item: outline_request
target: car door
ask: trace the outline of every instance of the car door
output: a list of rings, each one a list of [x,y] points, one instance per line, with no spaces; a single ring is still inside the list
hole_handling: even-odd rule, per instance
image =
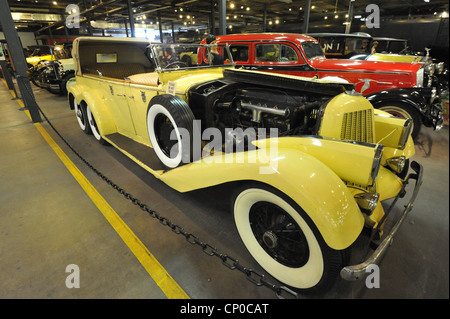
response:
[[[290,43],[272,42],[266,42],[264,43],[255,43],[253,49],[253,55],[254,59],[252,69],[261,71],[265,71],[290,75],[303,76],[309,76],[311,69],[305,61],[300,53],[295,46]],[[314,76],[313,72],[310,76]]]
[[[142,143],[146,144],[150,143],[147,126],[147,112],[151,99],[157,94],[157,90],[163,90],[157,86],[142,85],[136,84],[130,84],[127,88],[127,95],[130,113],[133,120],[135,131],[135,140]]]
[[[117,80],[110,79],[112,80],[103,80],[101,84],[103,91],[103,97],[106,101],[114,118],[117,130],[117,132],[126,136],[130,137],[134,137],[136,134],[130,111],[129,101],[133,98],[127,95],[127,88],[129,85],[126,81],[117,79]]]

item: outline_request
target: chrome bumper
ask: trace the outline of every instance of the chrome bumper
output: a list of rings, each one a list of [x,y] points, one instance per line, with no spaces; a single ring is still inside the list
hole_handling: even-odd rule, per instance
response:
[[[417,195],[422,183],[422,179],[423,167],[418,163],[414,161],[411,163],[411,167],[415,172],[415,174],[410,174],[404,183],[400,192],[396,199],[404,192],[404,189],[410,179],[416,179],[415,187],[410,200],[406,206],[400,217],[391,230],[374,252],[364,261],[360,264],[347,266],[342,269],[340,273],[341,277],[346,280],[353,281],[364,279],[369,274],[368,267],[374,264],[379,265],[391,244],[395,235],[405,220],[407,215],[413,207],[413,203]]]

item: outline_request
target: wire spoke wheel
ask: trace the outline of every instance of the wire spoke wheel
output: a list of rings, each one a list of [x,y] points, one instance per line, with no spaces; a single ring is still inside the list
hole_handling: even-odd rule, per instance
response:
[[[273,277],[296,290],[300,290],[304,292],[318,292],[326,289],[335,282],[349,252],[345,250],[341,251],[331,249],[326,243],[315,225],[302,208],[286,195],[278,190],[265,184],[249,182],[239,186],[235,191],[232,201],[233,215],[239,235],[248,250],[255,260]]]
[[[155,136],[159,147],[166,156],[170,157],[171,149],[176,155],[179,152],[178,147],[178,141],[173,139],[171,141],[170,136],[174,129],[175,129],[170,119],[166,115],[162,114],[158,114],[155,118],[154,123],[154,129],[156,133]],[[176,148],[172,150],[173,146]]]
[[[259,202],[252,206],[249,216],[251,227],[255,237],[263,249],[274,259],[286,266],[291,267],[301,267],[307,263],[309,256],[309,248],[304,234],[296,222],[283,210],[279,207],[269,202]]]

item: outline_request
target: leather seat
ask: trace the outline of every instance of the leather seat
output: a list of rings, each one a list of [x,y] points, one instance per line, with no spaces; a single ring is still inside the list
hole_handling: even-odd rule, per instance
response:
[[[159,82],[158,73],[156,72],[152,72],[150,73],[144,73],[131,75],[126,78],[126,80],[130,81],[130,83],[137,84],[153,86],[158,86]]]

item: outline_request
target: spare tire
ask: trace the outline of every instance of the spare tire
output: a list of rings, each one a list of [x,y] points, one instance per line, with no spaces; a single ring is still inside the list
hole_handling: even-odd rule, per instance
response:
[[[179,166],[199,159],[200,155],[194,155],[193,140],[194,132],[195,118],[191,110],[185,101],[179,97],[165,94],[156,96],[150,101],[147,116],[147,127],[150,140],[153,148],[161,163],[168,168],[174,168]]]

